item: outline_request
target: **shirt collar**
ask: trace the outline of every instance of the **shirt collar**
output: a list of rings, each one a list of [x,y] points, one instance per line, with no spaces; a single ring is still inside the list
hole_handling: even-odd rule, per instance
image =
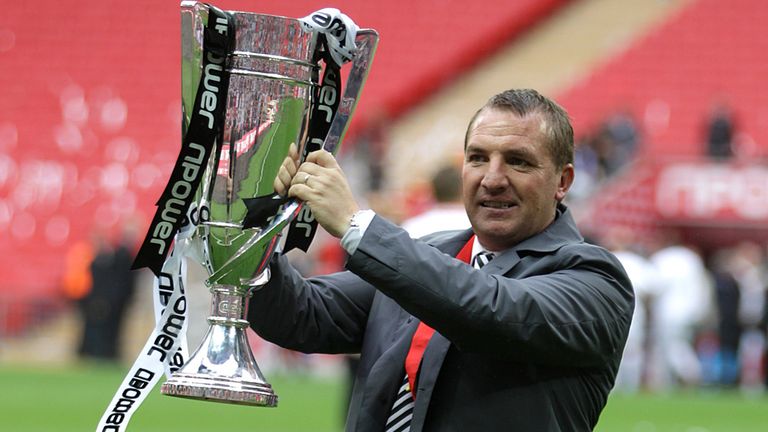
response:
[[[492,252],[487,250],[480,242],[475,235],[474,238],[470,262],[474,259],[475,256],[482,252],[491,252],[494,256],[498,256],[506,251],[506,250]]]

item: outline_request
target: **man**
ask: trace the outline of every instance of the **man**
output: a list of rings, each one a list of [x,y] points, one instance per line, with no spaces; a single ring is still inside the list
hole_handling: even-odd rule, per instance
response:
[[[593,429],[613,384],[631,319],[634,301],[630,282],[616,259],[604,249],[584,243],[567,208],[561,203],[573,180],[573,134],[566,112],[533,90],[512,90],[493,97],[473,118],[466,134],[462,197],[473,229],[440,233],[415,241],[402,229],[367,210],[360,212],[342,172],[329,152],[314,152],[298,167],[295,151],[284,163],[275,184],[276,191],[299,198],[310,206],[317,220],[331,235],[340,238],[349,255],[346,272],[304,280],[282,257],[272,260],[270,283],[253,295],[250,312],[251,325],[262,337],[286,347],[307,352],[362,353],[346,425],[348,431],[557,431],[585,431]],[[496,254],[489,262],[483,251]]]

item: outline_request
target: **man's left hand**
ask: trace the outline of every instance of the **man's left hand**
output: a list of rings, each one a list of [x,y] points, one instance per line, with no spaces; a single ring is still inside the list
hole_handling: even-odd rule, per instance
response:
[[[332,154],[322,149],[309,154],[305,162],[300,165],[298,170],[292,179],[288,195],[299,199],[309,206],[316,220],[327,232],[335,237],[340,238],[345,234],[350,225],[350,219],[359,209],[350,188],[347,178]]]

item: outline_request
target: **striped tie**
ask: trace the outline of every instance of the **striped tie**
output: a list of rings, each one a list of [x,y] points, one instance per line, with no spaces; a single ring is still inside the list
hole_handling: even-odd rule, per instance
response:
[[[407,373],[403,380],[402,385],[399,389],[389,417],[386,423],[385,432],[405,432],[410,431],[410,426],[413,413],[414,404],[414,400],[410,390]]]
[[[486,265],[486,264],[496,256],[494,254],[486,251],[482,251],[475,255],[472,261],[472,265],[474,268],[479,269]]]

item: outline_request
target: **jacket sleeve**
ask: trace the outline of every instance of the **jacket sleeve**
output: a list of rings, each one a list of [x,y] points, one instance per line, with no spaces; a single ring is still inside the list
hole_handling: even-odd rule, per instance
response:
[[[263,338],[286,348],[308,353],[359,353],[375,289],[350,272],[345,272],[308,279],[304,278],[290,265],[285,257],[274,257],[270,266],[271,276],[269,282],[254,293],[249,305],[248,317],[251,327]]]
[[[621,354],[626,340],[634,303],[631,285],[618,261],[608,252],[598,247],[582,244],[566,245],[548,255],[526,258],[518,264],[534,270],[516,278],[476,270],[422,242],[411,240],[405,232],[377,217],[367,231],[357,251],[346,264],[348,268],[447,338],[462,351],[488,354],[516,361],[577,367],[599,366]]]

